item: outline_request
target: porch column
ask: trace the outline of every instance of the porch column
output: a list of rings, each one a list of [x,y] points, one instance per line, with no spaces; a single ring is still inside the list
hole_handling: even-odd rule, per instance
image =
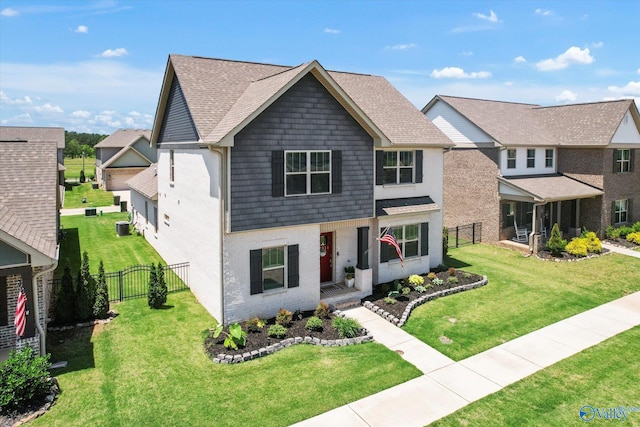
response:
[[[356,267],[361,270],[365,270],[369,269],[369,249],[368,245],[369,239],[369,227],[358,227],[357,232],[357,263]]]
[[[580,218],[580,203],[581,199],[576,199],[575,221],[576,227],[576,228],[581,229],[582,229],[582,225],[581,225],[579,220]]]

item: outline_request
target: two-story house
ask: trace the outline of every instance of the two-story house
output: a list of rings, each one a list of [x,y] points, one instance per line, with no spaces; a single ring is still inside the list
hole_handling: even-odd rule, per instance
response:
[[[148,178],[150,199],[157,190],[157,226],[151,242],[168,263],[190,261],[190,285],[197,298],[220,322],[227,323],[256,316],[273,317],[279,308],[312,310],[321,299],[334,304],[345,298],[356,299],[371,293],[373,284],[428,271],[442,262],[442,183],[443,149],[451,142],[384,78],[377,76],[327,71],[316,60],[295,67],[173,55],[168,60],[150,141],[158,149],[157,176]],[[403,265],[392,247],[377,240],[386,228],[393,229],[404,258]],[[330,289],[342,287],[345,266],[355,266],[356,285],[333,296]],[[139,215],[145,211],[139,206],[134,206]]]
[[[574,236],[584,227],[602,235],[608,225],[630,223],[640,219],[640,213],[632,212],[633,201],[640,198],[640,176],[633,166],[633,159],[640,146],[640,120],[637,107],[632,100],[626,100],[547,107],[535,105],[445,96],[436,96],[423,108],[423,113],[454,142],[455,147],[445,153],[444,226],[454,226],[477,222],[482,222],[483,241],[495,241],[516,238],[516,227],[526,228],[528,235],[547,234],[553,224],[557,222],[567,237]],[[525,239],[532,244],[534,239]]]
[[[58,229],[60,198],[64,190],[59,181],[61,169],[58,155],[64,148],[64,130],[60,128],[12,128],[0,127],[0,360],[4,360],[11,349],[29,345],[41,354],[45,353],[46,323],[51,289],[48,284],[58,263]],[[26,296],[25,325],[24,334],[18,338],[14,324],[17,303],[21,289]]]
[[[102,188],[109,191],[128,190],[127,181],[156,161],[156,150],[151,148],[149,141],[151,130],[119,129],[96,145],[96,180]]]

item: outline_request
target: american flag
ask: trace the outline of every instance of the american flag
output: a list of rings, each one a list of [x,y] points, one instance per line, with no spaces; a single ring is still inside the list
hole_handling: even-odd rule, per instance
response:
[[[26,322],[26,306],[27,298],[22,288],[18,297],[16,309],[14,322],[16,329],[16,336],[21,337],[25,334]]]
[[[380,241],[391,245],[395,248],[399,258],[402,266],[404,266],[403,261],[402,252],[398,244],[395,236],[391,228],[388,228],[384,234],[382,238],[380,238]]]

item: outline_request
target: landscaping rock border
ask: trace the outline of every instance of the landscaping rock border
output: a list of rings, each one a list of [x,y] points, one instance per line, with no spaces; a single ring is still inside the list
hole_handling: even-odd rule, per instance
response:
[[[94,319],[72,325],[62,326],[51,326],[47,325],[47,331],[64,331],[73,329],[78,328],[91,327],[97,324],[105,324],[116,318],[119,314],[113,310],[110,310],[107,314],[107,318],[103,319]]]
[[[317,345],[327,347],[338,347],[359,344],[373,341],[373,335],[363,327],[365,334],[359,337],[331,340],[322,340],[316,337],[307,336],[303,337],[288,338],[274,344],[247,353],[232,355],[222,353],[213,358],[213,363],[226,364],[235,364],[263,357],[276,352],[293,345],[306,344]],[[333,314],[338,316],[345,317],[345,314],[339,310],[335,310]]]
[[[365,307],[382,317],[382,318],[399,327],[402,327],[408,319],[411,312],[414,308],[423,304],[428,301],[436,299],[440,297],[449,295],[477,288],[485,285],[489,282],[487,276],[483,276],[483,279],[477,282],[448,289],[425,295],[410,302],[405,309],[400,319],[399,319],[379,306],[375,305],[370,301],[366,301],[362,304]]]
[[[578,262],[598,257],[607,255],[613,253],[613,252],[603,248],[600,253],[592,253],[586,256],[582,257],[578,257],[566,259],[562,258],[545,258],[538,255],[540,254],[536,254],[536,258],[537,258],[543,261],[550,262]]]

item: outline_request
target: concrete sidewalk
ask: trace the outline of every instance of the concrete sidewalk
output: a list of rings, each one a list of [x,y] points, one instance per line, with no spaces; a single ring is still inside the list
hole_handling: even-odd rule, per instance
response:
[[[417,366],[425,375],[301,422],[295,426],[324,426],[329,425],[352,426],[424,426],[449,414],[506,386],[640,324],[640,291],[553,324],[456,363],[363,307],[343,311],[349,316],[355,318],[365,327],[370,330],[376,340],[393,350],[401,350],[403,358]]]
[[[638,251],[633,250],[616,246],[603,242],[602,247],[611,251],[633,257],[640,258],[640,252]]]
[[[85,213],[85,209],[90,207],[80,207],[82,208],[63,209],[62,208],[60,212],[61,216],[84,215]],[[126,190],[127,191],[114,191],[112,192],[114,196],[119,196],[121,202],[126,200],[128,210],[132,209],[131,208],[130,197],[130,191]],[[100,212],[107,213],[120,212],[121,208],[119,204],[118,205],[114,205],[95,207],[99,215]]]

